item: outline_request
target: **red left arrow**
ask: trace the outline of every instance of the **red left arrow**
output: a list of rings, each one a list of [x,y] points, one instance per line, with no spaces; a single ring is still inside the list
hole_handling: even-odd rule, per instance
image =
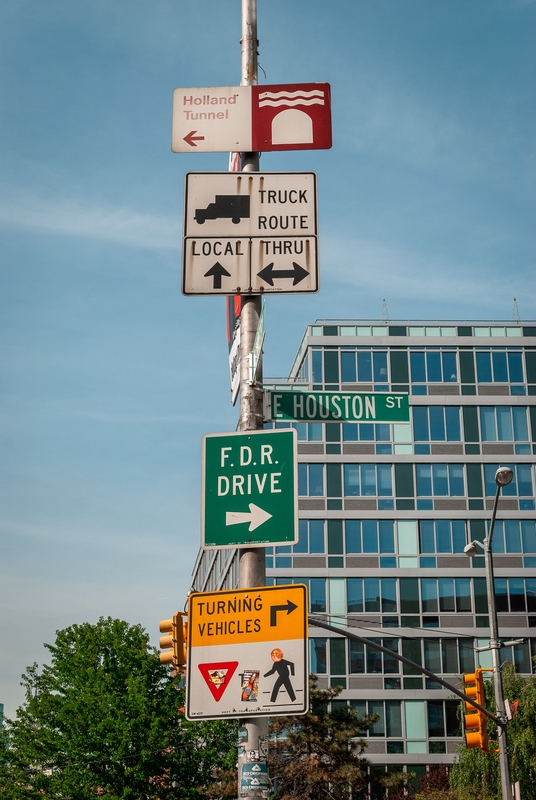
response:
[[[187,142],[190,146],[195,147],[197,147],[196,143],[194,142],[204,140],[205,136],[194,136],[198,132],[194,130],[193,130],[184,137],[183,136],[183,140]]]

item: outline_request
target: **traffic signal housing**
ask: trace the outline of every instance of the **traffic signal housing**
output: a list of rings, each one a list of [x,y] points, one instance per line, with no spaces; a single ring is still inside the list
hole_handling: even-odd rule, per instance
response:
[[[467,748],[479,748],[484,751],[488,751],[487,717],[483,713],[466,701],[465,706],[464,722],[465,728],[465,740]],[[483,674],[484,671],[490,671],[479,668],[473,673],[463,675],[464,689],[464,693],[485,708],[485,696]]]
[[[187,614],[183,612],[175,612],[172,618],[161,620],[159,626],[160,632],[166,634],[160,637],[160,648],[164,651],[160,653],[160,663],[171,665],[177,668],[185,665],[187,660],[187,626],[188,628]]]

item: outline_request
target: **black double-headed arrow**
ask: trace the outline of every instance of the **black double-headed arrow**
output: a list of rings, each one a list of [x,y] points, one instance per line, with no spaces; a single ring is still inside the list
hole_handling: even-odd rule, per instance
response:
[[[275,270],[273,261],[258,273],[258,276],[272,287],[274,284],[274,279],[285,278],[293,278],[293,286],[296,285],[309,275],[308,271],[303,268],[297,263],[293,262],[292,269]]]

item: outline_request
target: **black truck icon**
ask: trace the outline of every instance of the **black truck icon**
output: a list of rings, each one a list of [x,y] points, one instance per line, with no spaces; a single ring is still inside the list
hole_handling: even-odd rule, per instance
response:
[[[250,218],[250,199],[249,195],[215,195],[215,201],[209,204],[205,209],[196,209],[194,217],[197,223],[202,224],[208,219],[230,218],[234,224],[238,224],[242,218]]]

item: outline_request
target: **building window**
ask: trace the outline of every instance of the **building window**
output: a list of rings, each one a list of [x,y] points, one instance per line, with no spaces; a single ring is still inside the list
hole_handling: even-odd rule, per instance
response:
[[[345,520],[345,541],[347,554],[370,553],[395,553],[394,540],[394,520]]]
[[[326,611],[326,582],[324,578],[308,578],[309,590],[309,604],[311,613],[322,613]]]
[[[502,383],[523,383],[523,372],[521,351],[506,350],[506,348],[492,348],[489,350],[482,348],[476,348],[476,357],[477,377],[478,383],[489,383],[493,382]]]
[[[308,587],[309,605],[309,613],[326,613],[326,578],[307,578],[279,577],[275,579],[275,585],[286,585],[295,583],[300,584],[304,584]],[[274,581],[273,577],[266,580]]]
[[[530,644],[534,652],[535,641],[533,638],[530,642],[524,642],[521,644],[501,648],[501,661],[508,661],[513,664],[517,673],[531,674],[533,671],[533,665],[531,661]]]
[[[347,578],[347,607],[348,613],[379,613],[392,613],[397,611],[396,578]]]
[[[431,638],[423,640],[424,652],[424,665],[427,669],[436,674],[454,674],[474,671],[475,666],[474,651],[474,640],[470,638],[449,639]],[[440,688],[439,684],[434,683],[433,687],[429,686],[428,688]]]
[[[420,553],[463,553],[464,548],[467,540],[464,520],[421,520],[419,523],[420,545]]]
[[[439,348],[435,349],[430,348],[425,351],[421,351],[411,348],[410,353],[411,383],[432,383],[455,382],[458,380],[457,375],[456,352],[453,350],[443,350]]]
[[[297,437],[298,441],[320,442],[323,441],[323,431],[324,427],[323,423],[318,423],[314,422],[310,423],[302,422],[270,422],[264,424],[264,429],[283,429],[294,428],[297,432]]]
[[[341,383],[365,383],[384,384],[388,382],[387,361],[387,351],[373,350],[365,348],[359,348],[356,350],[344,348],[341,351]]]
[[[480,407],[480,417],[482,441],[505,441],[528,442],[529,438],[527,416],[527,407],[517,407],[500,406],[496,407]]]
[[[428,737],[462,737],[461,725],[461,721],[458,714],[459,708],[459,701],[445,701],[427,701],[428,723]]]
[[[471,594],[471,580],[467,578],[421,578],[421,596],[423,613],[443,612],[448,613],[466,613],[472,611]]]
[[[495,524],[493,540],[492,541],[492,549],[494,553],[536,553],[536,522],[533,520],[510,520],[497,520]]]
[[[360,719],[368,715],[378,716],[378,720],[366,731],[360,732],[360,736],[396,738],[402,737],[402,726],[401,701],[376,701],[350,700],[350,706],[356,713]]]
[[[421,497],[444,496],[464,496],[465,492],[464,481],[464,472],[462,464],[416,464],[417,488],[417,495]]]
[[[314,674],[327,674],[327,639],[323,637],[309,639],[310,651],[310,671]]]
[[[392,496],[392,467],[388,464],[343,464],[344,486],[344,495],[348,497],[355,496]]]
[[[509,464],[513,472],[514,476],[512,482],[502,488],[501,494],[505,496],[517,496],[521,497],[534,495],[532,476],[532,465],[528,464],[519,464],[515,465]],[[497,488],[495,481],[495,473],[500,465],[486,464],[484,466],[485,488],[487,496],[495,496]]]
[[[293,547],[293,553],[305,553],[318,554],[325,553],[325,520],[302,520],[299,520],[299,541]]]
[[[372,647],[368,646],[361,642],[349,640],[348,644],[349,650],[349,670],[350,674],[400,674],[399,661],[393,657],[379,651]],[[369,640],[384,646],[393,652],[398,654],[399,650],[399,643],[398,639],[394,639],[386,638],[382,640],[378,638]]]
[[[359,441],[362,442],[391,442],[391,425],[387,424],[361,423],[342,423],[342,438],[343,442]]]
[[[446,441],[461,442],[460,414],[460,408],[455,406],[450,407],[434,406],[429,407],[421,406],[416,406],[412,408],[413,418],[414,442],[421,442]]]
[[[495,578],[495,594],[497,611],[502,612],[525,613],[536,613],[536,578]]]
[[[333,675],[344,676],[347,674],[346,661],[346,643],[344,638],[330,638],[329,641],[330,663],[330,674]]]
[[[301,496],[324,496],[324,464],[314,464],[298,463],[298,494]]]

